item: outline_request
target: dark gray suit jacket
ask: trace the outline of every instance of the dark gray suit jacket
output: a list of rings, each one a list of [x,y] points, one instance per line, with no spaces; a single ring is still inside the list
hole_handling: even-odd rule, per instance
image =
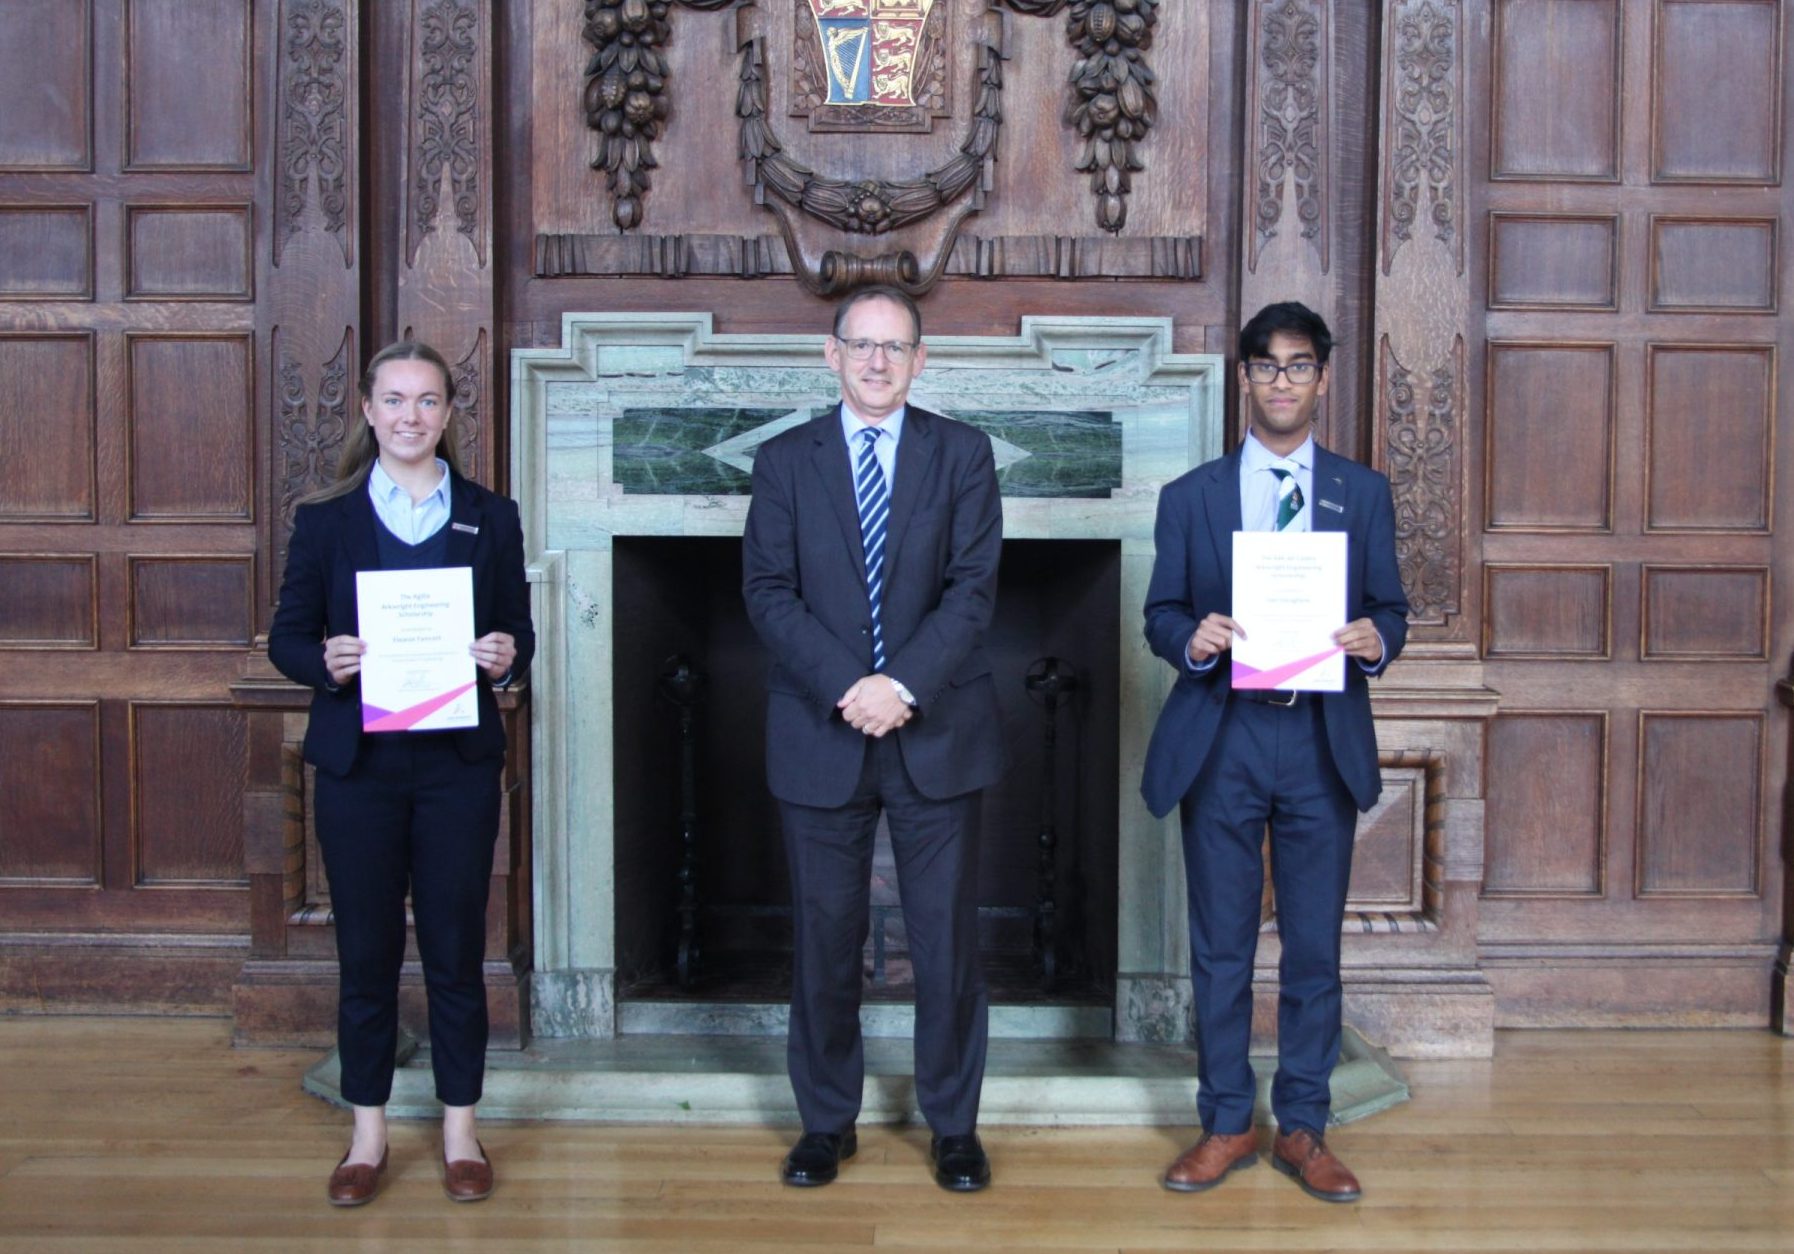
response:
[[[842,719],[834,703],[871,669],[869,600],[850,463],[838,407],[761,445],[755,456],[752,498],[743,541],[743,593],[750,621],[773,657],[768,680],[767,756],[769,788],[780,800],[822,808],[844,805],[858,784],[867,740]],[[912,406],[907,407],[898,448],[886,545],[882,628],[889,676],[903,683],[918,700],[916,715],[896,732],[909,776],[924,795],[941,800],[981,788],[997,780],[1004,766],[998,702],[983,639],[992,617],[1001,547],[1001,505],[990,440],[976,428]]]
[[[1147,752],[1141,790],[1151,812],[1163,818],[1192,786],[1215,740],[1231,690],[1228,658],[1202,674],[1190,674],[1184,663],[1187,644],[1202,619],[1212,612],[1231,615],[1232,534],[1242,528],[1239,471],[1239,450],[1190,471],[1161,489],[1155,532],[1156,556],[1145,606],[1145,634],[1153,651],[1177,669],[1179,676],[1159,716]],[[1385,476],[1316,446],[1312,528],[1348,533],[1347,621],[1369,616],[1382,636],[1386,654],[1372,673],[1379,674],[1400,654],[1405,642],[1409,606],[1401,583],[1394,542],[1393,504]],[[1321,694],[1320,701],[1329,750],[1340,776],[1361,811],[1373,806],[1381,788],[1367,680],[1363,667],[1348,658],[1344,692]]]

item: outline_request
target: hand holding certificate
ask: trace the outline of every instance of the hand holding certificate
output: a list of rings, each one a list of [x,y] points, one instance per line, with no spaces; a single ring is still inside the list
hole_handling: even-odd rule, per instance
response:
[[[364,731],[426,731],[477,726],[479,722],[475,662],[468,649],[474,635],[472,572],[467,566],[436,569],[357,572],[358,633],[365,645],[360,671]]]
[[[1234,689],[1267,689],[1291,691],[1343,691],[1345,649],[1333,638],[1346,620],[1347,535],[1343,532],[1239,532],[1233,534],[1233,582],[1232,617],[1241,629],[1232,642],[1231,684]]]

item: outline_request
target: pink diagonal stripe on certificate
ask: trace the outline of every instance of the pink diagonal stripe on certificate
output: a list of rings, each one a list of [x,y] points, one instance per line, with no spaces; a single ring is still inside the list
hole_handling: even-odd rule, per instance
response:
[[[371,707],[364,707],[363,731],[400,731],[409,729],[435,711],[449,704],[476,685],[471,682],[446,693],[402,710],[391,712],[382,711]]]
[[[1234,689],[1274,689],[1284,682],[1343,650],[1336,646],[1319,654],[1261,671],[1236,661],[1232,663],[1231,682]]]

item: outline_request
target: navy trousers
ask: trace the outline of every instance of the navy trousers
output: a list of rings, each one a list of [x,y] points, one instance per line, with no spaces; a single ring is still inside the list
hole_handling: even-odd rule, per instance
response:
[[[845,807],[827,809],[780,803],[792,889],[794,928],[793,988],[788,1039],[789,1073],[805,1132],[840,1133],[852,1126],[860,1110],[865,1075],[860,1020],[863,948],[869,933],[871,864],[880,809],[887,815],[916,987],[915,1078],[918,1105],[937,1136],[969,1134],[976,1124],[987,1047],[988,999],[978,954],[976,905],[980,795],[976,792],[945,800],[931,800],[914,789],[894,735],[869,739],[859,786]]]
[[[315,824],[330,887],[339,959],[338,1039],[344,1098],[355,1105],[384,1106],[391,1093],[398,1025],[398,986],[406,939],[405,899],[411,896],[417,946],[426,983],[435,1095],[446,1105],[472,1106],[482,1094],[488,1020],[482,973],[488,893],[498,826],[502,758],[468,763],[457,753],[448,735],[390,733],[363,736],[354,767],[340,778],[319,770],[315,777]]]
[[[1325,1133],[1330,1109],[1330,1076],[1339,1056],[1341,1030],[1340,947],[1357,811],[1330,758],[1317,697],[1305,694],[1293,709],[1255,703],[1235,694],[1211,754],[1181,806],[1200,1087],[1197,1106],[1204,1129],[1219,1134],[1238,1134],[1251,1128],[1255,1085],[1248,1058],[1252,1013],[1252,973],[1260,926],[1265,828],[1269,824],[1274,901],[1282,950],[1278,1015],[1278,1067],[1272,1088],[1272,1107],[1279,1127]]]

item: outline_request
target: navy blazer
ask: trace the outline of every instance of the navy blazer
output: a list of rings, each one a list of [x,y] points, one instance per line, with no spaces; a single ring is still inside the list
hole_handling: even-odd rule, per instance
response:
[[[842,719],[835,704],[870,668],[870,609],[851,464],[838,407],[763,444],[755,454],[751,502],[743,540],[743,594],[750,621],[772,655],[768,684],[767,751],[769,788],[780,800],[818,807],[842,806],[858,784],[867,739]],[[910,778],[924,795],[936,799],[958,796],[995,782],[1004,767],[999,706],[983,639],[993,616],[1001,543],[1001,503],[990,439],[976,428],[908,405],[897,455],[887,535],[881,621],[889,676],[903,683],[917,699],[917,713],[896,733]]]
[[[1153,651],[1176,669],[1179,675],[1161,710],[1147,752],[1141,791],[1152,813],[1162,818],[1173,809],[1195,781],[1213,745],[1232,691],[1227,657],[1202,674],[1191,674],[1185,664],[1187,644],[1201,620],[1213,611],[1231,616],[1232,534],[1242,529],[1239,450],[1181,475],[1160,492],[1155,530],[1156,556],[1144,608],[1146,638]],[[1348,536],[1347,622],[1368,616],[1381,634],[1386,652],[1371,674],[1381,674],[1403,650],[1409,607],[1401,582],[1395,548],[1392,497],[1385,475],[1316,446],[1313,476],[1312,528],[1345,531]],[[1381,789],[1366,670],[1348,658],[1344,692],[1319,694],[1329,750],[1340,776],[1361,811],[1373,806]]]
[[[315,690],[303,749],[305,760],[334,775],[345,775],[354,764],[363,731],[359,685],[353,681],[332,691],[321,645],[327,637],[358,634],[356,572],[381,568],[375,529],[380,525],[365,485],[338,497],[301,506],[297,511],[277,609],[269,637],[269,658],[286,677]],[[495,629],[514,636],[517,653],[510,677],[513,683],[524,675],[533,656],[535,642],[524,563],[519,512],[514,502],[451,472],[450,515],[446,565],[472,567],[475,639]],[[479,668],[479,725],[453,732],[453,743],[463,760],[472,762],[504,755],[505,737],[487,675]]]

